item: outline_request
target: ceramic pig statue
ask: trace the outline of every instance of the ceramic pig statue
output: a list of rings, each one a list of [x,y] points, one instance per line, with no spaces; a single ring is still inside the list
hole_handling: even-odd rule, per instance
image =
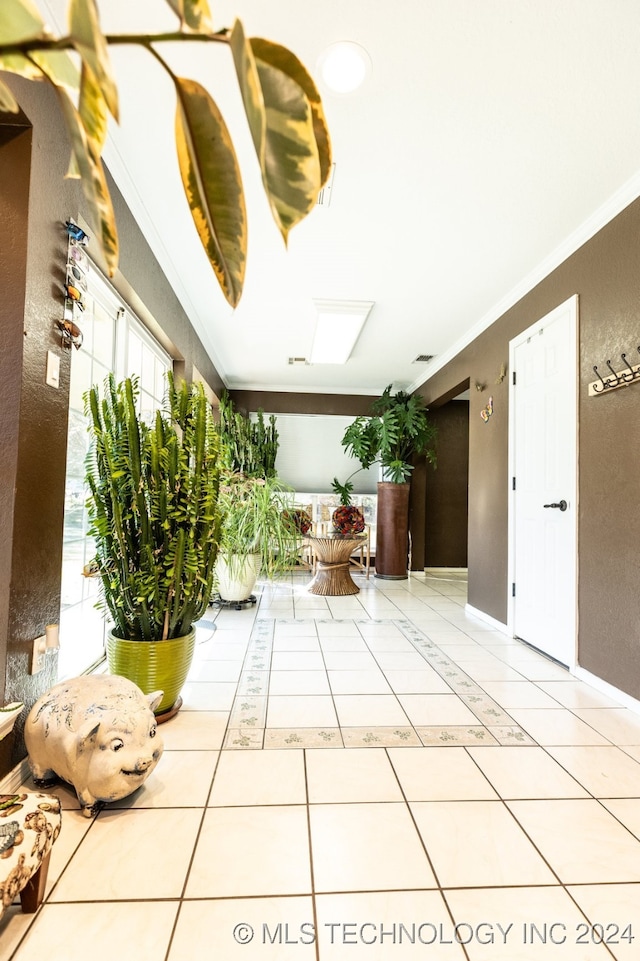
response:
[[[125,797],[138,788],[153,770],[162,754],[163,748],[153,711],[163,697],[161,691],[145,696],[137,686],[123,677],[106,675],[87,675],[59,683],[36,701],[27,718],[24,733],[29,763],[37,788],[49,787],[59,778],[69,783],[75,788],[83,814],[90,818],[104,803]]]

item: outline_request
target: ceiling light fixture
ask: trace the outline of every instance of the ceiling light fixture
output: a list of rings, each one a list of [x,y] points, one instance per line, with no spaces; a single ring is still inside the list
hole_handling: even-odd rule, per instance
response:
[[[331,44],[323,51],[318,60],[318,67],[319,73],[325,85],[331,92],[341,94],[352,93],[362,85],[371,71],[371,60],[367,51],[361,45],[351,41],[340,41]]]
[[[312,364],[345,364],[351,355],[366,320],[375,302],[327,300],[313,300],[318,314],[313,343],[309,359]]]

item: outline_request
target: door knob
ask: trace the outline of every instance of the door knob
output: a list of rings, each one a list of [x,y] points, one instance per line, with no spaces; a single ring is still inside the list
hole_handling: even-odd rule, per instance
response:
[[[565,499],[561,500],[562,501],[543,505],[545,509],[546,508],[558,509],[563,512],[567,510],[567,503]]]

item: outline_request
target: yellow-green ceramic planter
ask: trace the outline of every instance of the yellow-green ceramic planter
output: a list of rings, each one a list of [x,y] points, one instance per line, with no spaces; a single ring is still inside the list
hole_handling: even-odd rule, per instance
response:
[[[126,677],[134,683],[146,694],[159,690],[165,691],[163,697],[155,711],[156,715],[169,711],[175,705],[185,681],[192,661],[195,644],[195,629],[183,637],[157,641],[135,641],[118,638],[110,631],[107,636],[107,659],[110,673]]]

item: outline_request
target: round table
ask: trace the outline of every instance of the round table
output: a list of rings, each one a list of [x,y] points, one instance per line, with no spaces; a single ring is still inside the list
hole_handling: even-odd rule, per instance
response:
[[[328,596],[341,596],[358,593],[359,589],[351,577],[349,559],[354,550],[367,540],[367,533],[346,535],[332,532],[325,534],[309,534],[304,538],[311,546],[316,558],[316,573],[308,587],[308,591],[313,594]]]

